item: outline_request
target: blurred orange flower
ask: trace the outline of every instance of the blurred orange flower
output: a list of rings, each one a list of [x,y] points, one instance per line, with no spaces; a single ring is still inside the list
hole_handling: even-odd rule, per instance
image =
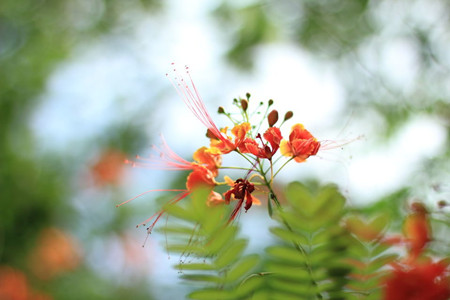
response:
[[[0,299],[3,300],[50,300],[53,298],[48,295],[38,292],[32,290],[29,286],[25,274],[18,270],[7,266],[0,266]]]
[[[120,181],[123,175],[124,169],[125,155],[121,152],[117,150],[112,149],[108,149],[103,152],[100,156],[98,160],[90,167],[90,172],[96,185],[100,186],[109,185],[107,184],[116,185],[121,182]]]
[[[450,298],[450,279],[448,275],[448,265],[441,261],[436,263],[428,262],[422,264],[418,264],[402,266],[394,266],[395,268],[391,276],[385,281],[384,300],[398,300],[402,299],[415,300],[446,300]]]
[[[418,202],[411,203],[411,209],[412,213],[407,216],[403,225],[403,229],[407,244],[408,242],[409,258],[411,260],[415,260],[423,251],[426,245],[431,239],[432,234],[428,219],[428,213],[424,205]]]
[[[81,258],[77,244],[73,238],[66,233],[56,228],[47,228],[42,231],[37,241],[37,245],[30,255],[29,260],[31,270],[37,277],[43,280],[47,280],[64,272],[70,271],[76,268],[80,263]]]

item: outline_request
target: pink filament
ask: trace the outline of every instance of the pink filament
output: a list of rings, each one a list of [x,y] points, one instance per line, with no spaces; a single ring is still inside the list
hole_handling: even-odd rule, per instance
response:
[[[121,203],[115,206],[118,207],[119,207],[127,203],[132,201],[133,200],[146,194],[152,192],[164,192],[171,191],[186,192],[186,190],[184,189],[156,189],[152,190],[149,190],[142,193]]]
[[[179,75],[173,79],[169,77],[169,79],[184,102],[198,120],[199,119],[216,137],[224,142],[229,141],[222,134],[215,124],[207,110],[201,97],[193,81],[189,71],[185,71],[190,81],[185,81],[183,77]],[[188,87],[190,83],[191,87]],[[185,69],[188,70],[188,67]],[[176,72],[176,69],[173,70]]]
[[[190,170],[194,169],[194,164],[182,158],[178,155],[170,148],[162,135],[161,134],[162,147],[152,146],[159,155],[158,156],[152,155],[148,158],[144,158],[140,156],[136,156],[136,160],[137,159],[145,162],[129,162],[135,167],[141,167],[153,169],[166,170]]]

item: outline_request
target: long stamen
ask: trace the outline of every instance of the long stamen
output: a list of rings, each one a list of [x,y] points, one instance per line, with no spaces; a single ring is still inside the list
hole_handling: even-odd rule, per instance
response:
[[[176,69],[172,69],[177,75],[177,77],[171,78],[168,73],[166,75],[186,105],[196,117],[198,119],[219,139],[223,141],[229,141],[222,134],[218,128],[215,124],[206,108],[202,99],[196,87],[188,70],[188,67],[186,67],[186,73],[188,77],[188,81],[185,80],[183,76],[178,73]]]
[[[152,189],[154,190],[149,190],[142,193],[121,203],[115,206],[118,207],[119,207],[127,203],[131,202],[131,201],[144,195],[153,192],[159,192],[176,191],[180,192],[185,191],[183,192],[187,191],[184,189]]]
[[[145,226],[149,221],[156,217],[156,218],[152,223],[147,229],[147,232],[150,233],[159,219],[164,214],[166,210],[162,208],[162,210],[154,214],[150,217],[136,226],[137,227],[141,226]],[[179,194],[168,202],[166,205],[172,205],[178,202],[183,199],[190,194],[190,192],[186,190],[180,190],[184,192]]]
[[[359,140],[364,138],[364,135],[361,135],[354,138],[347,140],[338,141],[328,140],[320,141],[321,146],[321,150],[328,150],[340,148],[355,141]]]
[[[192,163],[182,158],[178,155],[170,148],[162,135],[161,136],[162,145],[161,148],[154,145],[152,148],[160,155],[151,155],[147,158],[136,156],[136,159],[145,162],[131,161],[127,160],[126,163],[130,163],[134,167],[141,167],[154,169],[165,170],[192,170],[194,167]]]

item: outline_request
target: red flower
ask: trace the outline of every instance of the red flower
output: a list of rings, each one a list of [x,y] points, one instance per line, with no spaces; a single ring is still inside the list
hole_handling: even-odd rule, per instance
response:
[[[234,219],[241,207],[245,200],[245,205],[244,207],[246,211],[251,208],[252,204],[260,205],[260,201],[256,198],[250,194],[255,190],[254,184],[250,183],[248,180],[240,178],[236,180],[233,187],[224,194],[226,203],[229,204],[232,196],[239,202],[235,207],[230,217],[230,221]]]
[[[447,265],[442,262],[433,263],[429,261],[428,263],[409,266],[403,268],[399,266],[393,271],[392,276],[387,279],[384,291],[384,300],[399,300],[403,299],[408,300],[447,300],[450,296],[450,279],[448,275]]]
[[[310,132],[306,130],[302,124],[295,124],[292,128],[292,130],[289,137],[289,141],[283,140],[281,141],[280,148],[281,154],[285,156],[293,157],[296,162],[304,162],[309,156],[316,155],[320,147],[320,143]]]
[[[282,140],[282,136],[279,128],[275,127],[270,127],[263,135],[264,139],[270,144],[270,147],[262,141],[260,134],[258,134],[257,138],[261,139],[263,146],[259,146],[257,142],[250,138],[246,138],[240,146],[239,149],[242,153],[250,153],[260,158],[265,158],[270,160],[273,156],[279,149],[281,140]]]

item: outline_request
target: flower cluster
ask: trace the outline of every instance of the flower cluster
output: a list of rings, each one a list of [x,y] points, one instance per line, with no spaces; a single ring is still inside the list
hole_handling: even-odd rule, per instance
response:
[[[410,205],[411,213],[406,217],[403,228],[404,236],[387,239],[388,242],[397,241],[395,242],[407,245],[407,256],[403,261],[392,263],[393,271],[387,278],[385,282],[384,293],[384,299],[389,300],[401,299],[422,300],[445,300],[450,298],[450,275],[449,262],[445,260],[435,261],[424,254],[427,245],[432,239],[432,234],[431,227],[429,223],[429,214],[423,203],[415,202]]]
[[[291,161],[299,163],[305,162],[310,156],[316,155],[323,145],[330,146],[326,143],[322,145],[302,124],[295,124],[287,137],[283,137],[281,126],[294,116],[292,110],[285,113],[284,118],[280,122],[278,111],[272,108],[274,101],[270,99],[267,103],[261,102],[255,102],[247,92],[246,97],[233,100],[234,109],[231,113],[220,106],[218,110],[219,114],[227,117],[232,123],[231,127],[218,127],[209,113],[186,67],[182,75],[175,70],[176,76],[168,76],[181,98],[189,109],[206,127],[209,140],[209,146],[201,146],[193,155],[193,161],[188,161],[173,152],[162,137],[162,146],[154,148],[156,155],[145,158],[137,155],[136,160],[126,161],[134,166],[154,169],[173,170],[186,170],[191,171],[186,179],[186,189],[169,190],[180,193],[169,202],[173,204],[189,195],[195,189],[201,187],[209,189],[208,205],[212,205],[236,203],[228,221],[234,220],[243,207],[245,211],[261,203],[252,193],[264,186],[270,195],[268,205],[281,206],[272,188],[273,180],[284,166]],[[231,167],[222,165],[222,156],[233,153],[240,156],[248,162],[247,166]],[[243,176],[233,179],[224,175],[222,182],[219,178],[220,169],[238,169],[243,171]],[[142,223],[142,225],[152,221],[148,231],[150,233],[155,224],[163,214],[165,210],[161,210]],[[229,190],[223,193],[219,193],[216,187],[229,185]],[[144,193],[158,191],[170,191],[168,190],[151,190]],[[128,202],[137,197],[124,201],[119,206]]]

